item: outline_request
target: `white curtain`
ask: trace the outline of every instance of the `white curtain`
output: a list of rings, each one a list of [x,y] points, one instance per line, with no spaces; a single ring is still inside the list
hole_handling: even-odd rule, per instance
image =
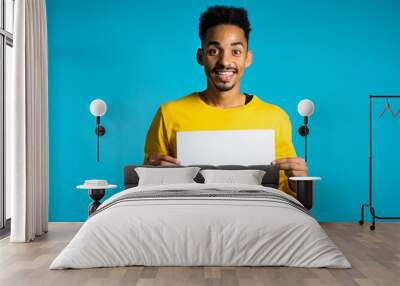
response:
[[[44,0],[16,0],[14,9],[15,13],[14,24],[14,48],[13,92],[10,97],[6,99],[8,108],[6,112],[6,187],[10,187],[11,197],[11,231],[10,242],[26,242],[30,241],[46,232],[48,228],[48,117],[47,40],[46,5]]]

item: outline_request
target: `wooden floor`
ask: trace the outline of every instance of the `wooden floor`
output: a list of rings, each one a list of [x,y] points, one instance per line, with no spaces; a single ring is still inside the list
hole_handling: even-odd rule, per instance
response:
[[[48,270],[49,264],[79,229],[81,223],[50,223],[48,234],[32,243],[10,244],[8,237],[0,241],[0,286],[35,285],[53,285],[57,286],[66,285],[70,286],[81,285],[165,285],[169,286],[190,285],[253,285],[257,286],[266,285],[347,285],[381,285],[385,286],[400,285],[400,223],[378,223],[376,231],[370,231],[368,225],[360,226],[355,223],[323,223],[323,227],[332,239],[344,253],[352,264],[353,268],[348,270],[338,269],[313,269],[282,267],[129,267],[76,270]]]

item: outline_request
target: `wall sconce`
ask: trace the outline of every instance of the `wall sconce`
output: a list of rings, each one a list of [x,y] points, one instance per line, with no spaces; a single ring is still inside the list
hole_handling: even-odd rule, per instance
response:
[[[103,100],[99,99],[94,99],[90,104],[90,111],[96,118],[96,124],[95,133],[97,136],[97,160],[99,163],[99,137],[104,135],[106,131],[104,127],[105,126],[100,125],[100,117],[104,115],[106,115],[105,114],[107,110],[107,106],[105,102]]]
[[[300,135],[304,137],[305,139],[305,153],[304,151],[305,158],[304,158],[307,163],[307,135],[309,134],[308,121],[308,117],[309,117],[313,114],[314,110],[314,104],[311,100],[307,99],[302,99],[298,104],[298,111],[300,115],[304,117],[304,125],[300,127],[298,131]]]

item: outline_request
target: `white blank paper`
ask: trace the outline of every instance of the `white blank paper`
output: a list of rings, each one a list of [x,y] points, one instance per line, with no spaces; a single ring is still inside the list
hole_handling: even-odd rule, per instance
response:
[[[274,130],[266,129],[258,129],[256,130],[229,130],[207,131],[181,131],[176,133],[177,147],[177,159],[181,161],[182,165],[193,165],[202,164],[221,165],[230,164],[237,165],[270,164],[275,158],[275,137]]]

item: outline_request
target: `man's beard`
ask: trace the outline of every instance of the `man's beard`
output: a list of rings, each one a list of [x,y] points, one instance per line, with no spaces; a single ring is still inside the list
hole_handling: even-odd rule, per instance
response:
[[[214,82],[213,80],[213,83],[215,87],[218,91],[225,92],[230,90],[234,88],[236,84],[234,83],[230,85],[219,84]]]
[[[230,90],[234,88],[236,84],[234,81],[233,83],[227,82],[225,83],[217,81],[214,81],[213,78],[218,71],[230,71],[237,75],[238,73],[238,68],[235,66],[229,65],[231,66],[227,66],[221,63],[217,63],[215,67],[212,69],[211,74],[211,80],[216,89],[222,92],[225,92]]]

